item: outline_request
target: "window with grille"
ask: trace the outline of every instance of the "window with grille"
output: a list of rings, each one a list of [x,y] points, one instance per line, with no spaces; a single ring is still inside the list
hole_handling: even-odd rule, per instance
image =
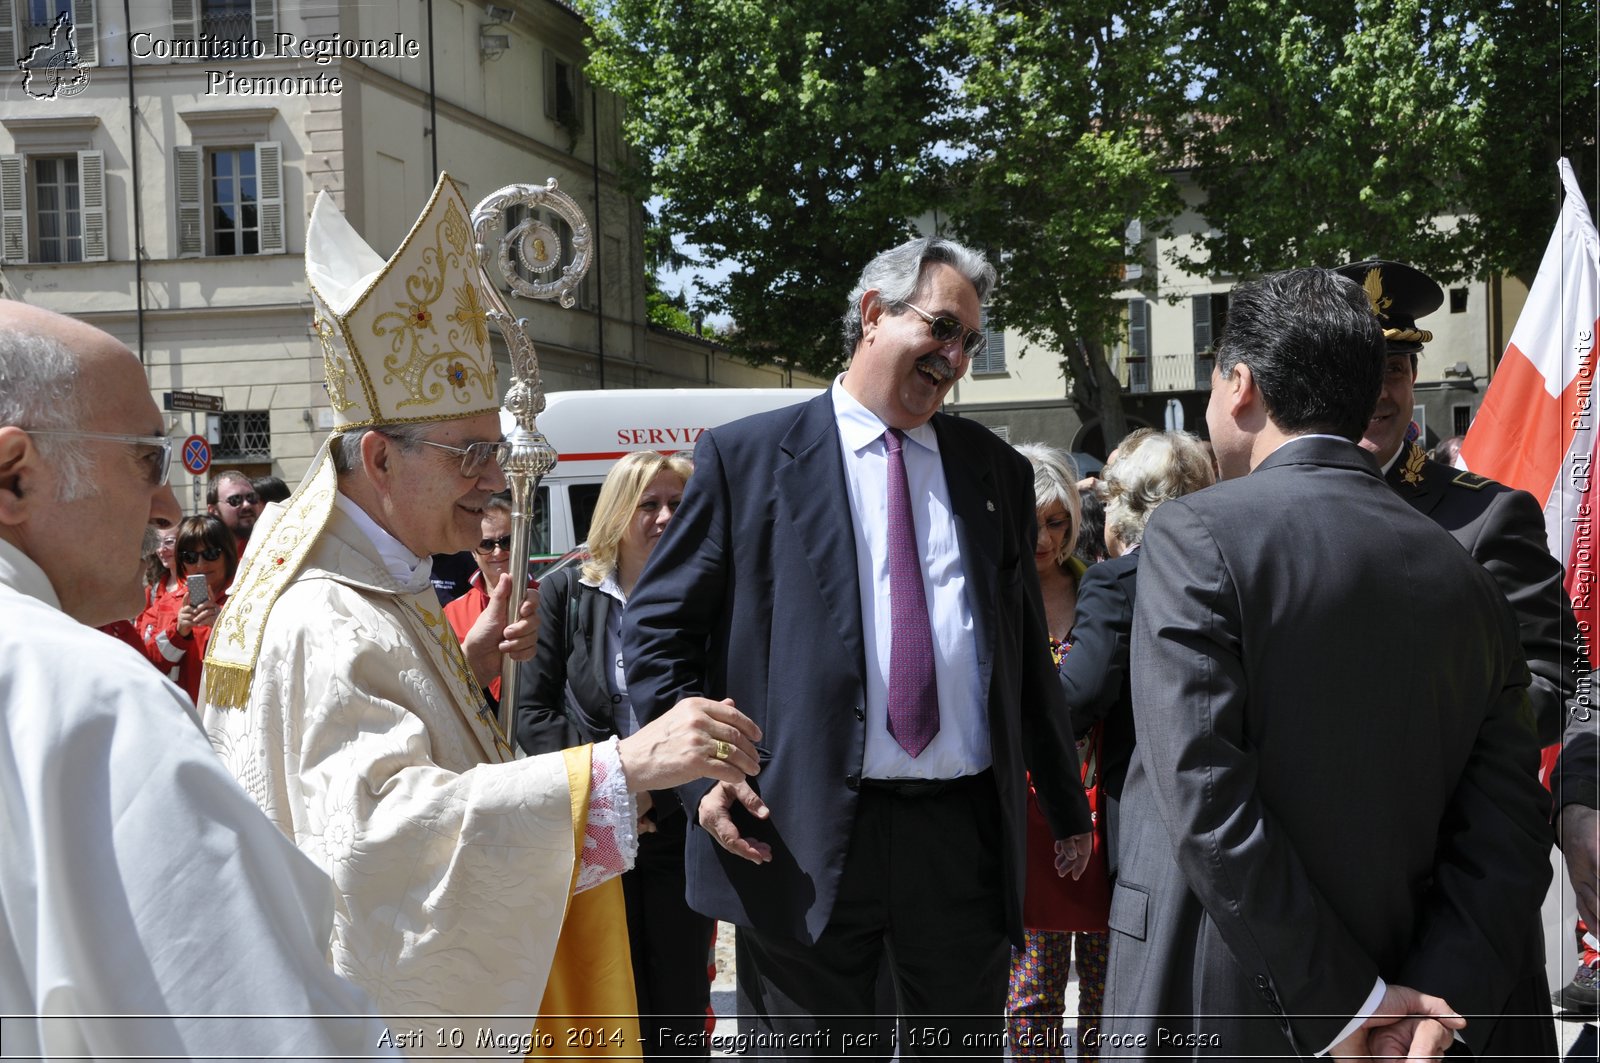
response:
[[[997,324],[991,328],[989,306],[980,307],[980,331],[984,334],[985,341],[982,349],[972,361],[971,371],[974,375],[991,374],[1000,374],[1007,372],[1005,338],[1004,329]]]
[[[259,461],[270,460],[271,452],[270,411],[232,411],[219,414],[219,436],[214,455],[215,459],[234,461]]]
[[[1453,404],[1452,409],[1452,421],[1453,435],[1464,436],[1471,426],[1473,415],[1473,407],[1469,404]]]
[[[240,42],[258,41],[270,47],[274,42],[277,0],[170,0],[174,39],[197,42],[199,58],[238,58]]]
[[[14,67],[16,61],[32,58],[31,68],[37,72],[53,66],[94,66],[98,64],[98,36],[96,0],[0,0],[0,55],[5,57],[5,65]],[[35,55],[32,49],[43,46],[46,50]]]

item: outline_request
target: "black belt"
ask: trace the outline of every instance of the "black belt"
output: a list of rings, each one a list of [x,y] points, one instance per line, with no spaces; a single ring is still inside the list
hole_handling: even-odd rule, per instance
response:
[[[927,798],[949,794],[981,782],[987,782],[993,773],[991,768],[976,774],[946,779],[861,779],[860,790],[883,793],[898,797],[911,798]]]

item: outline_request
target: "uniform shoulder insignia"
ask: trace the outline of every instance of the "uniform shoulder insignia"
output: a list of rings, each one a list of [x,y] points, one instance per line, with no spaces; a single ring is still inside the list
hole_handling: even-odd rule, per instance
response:
[[[1485,487],[1494,484],[1496,481],[1482,475],[1468,471],[1461,471],[1452,480],[1452,484],[1472,490],[1481,490]]]

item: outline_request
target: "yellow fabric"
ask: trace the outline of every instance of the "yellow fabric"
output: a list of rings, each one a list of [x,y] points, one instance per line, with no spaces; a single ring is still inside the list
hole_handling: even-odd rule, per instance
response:
[[[642,1052],[621,878],[613,878],[594,888],[571,897],[534,1029],[535,1043],[543,1046],[526,1058],[573,1057],[615,1059],[640,1057]],[[563,750],[569,782],[575,843],[574,884],[581,858],[588,812],[592,746]]]

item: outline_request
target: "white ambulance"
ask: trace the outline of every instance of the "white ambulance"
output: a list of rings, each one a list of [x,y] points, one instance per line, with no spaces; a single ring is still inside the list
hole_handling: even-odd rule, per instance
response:
[[[816,388],[754,389],[677,389],[583,390],[551,393],[537,425],[560,456],[554,469],[542,480],[538,491],[531,571],[536,577],[549,572],[549,566],[584,542],[604,478],[612,466],[627,453],[644,450],[691,453],[700,435],[707,429],[750,415],[801,403],[822,393]]]

